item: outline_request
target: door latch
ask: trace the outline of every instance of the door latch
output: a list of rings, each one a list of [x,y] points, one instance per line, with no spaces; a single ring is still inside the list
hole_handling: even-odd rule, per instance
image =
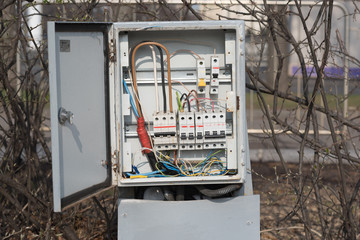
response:
[[[67,120],[72,126],[73,122],[74,114],[70,111],[68,111],[62,107],[60,107],[58,114],[58,119],[60,124],[63,125],[66,123]]]

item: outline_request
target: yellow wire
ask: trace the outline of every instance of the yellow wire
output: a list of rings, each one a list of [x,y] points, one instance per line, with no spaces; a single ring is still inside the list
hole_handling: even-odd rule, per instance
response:
[[[215,155],[223,150],[216,151],[216,152],[210,155],[210,159],[207,159],[208,160],[210,160],[209,162],[204,165],[200,171],[201,172],[194,173],[197,166],[205,161],[207,160],[205,158],[205,160],[200,161],[196,166],[193,166],[189,161],[185,160],[178,160],[176,164],[173,163],[175,163],[174,159],[169,156],[171,155],[166,155],[159,151],[157,151],[153,149],[148,149],[156,153],[160,154],[160,159],[161,157],[163,158],[170,163],[174,164],[175,167],[184,175],[188,177],[199,176],[204,176],[211,175],[212,172],[216,171],[220,171],[219,169],[211,171],[211,167],[214,163],[218,162],[223,164],[224,162],[214,157]],[[158,162],[155,166],[156,168],[163,176],[168,177],[175,177],[180,175],[181,174],[173,175],[167,175],[162,172],[158,167]],[[185,168],[185,170],[181,168],[178,164],[180,161]],[[226,175],[229,171],[228,171],[221,175]],[[142,150],[147,149],[149,148],[142,148]],[[189,172],[192,171],[192,173]]]
[[[217,151],[209,156],[209,159],[205,159],[201,161],[196,165],[195,164],[195,168],[200,164],[207,160],[211,159],[211,158],[222,151],[224,150],[220,150],[218,151]]]

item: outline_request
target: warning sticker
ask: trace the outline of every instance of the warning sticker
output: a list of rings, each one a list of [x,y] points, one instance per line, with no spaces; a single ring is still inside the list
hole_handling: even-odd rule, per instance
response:
[[[70,52],[70,40],[60,40],[60,52]]]

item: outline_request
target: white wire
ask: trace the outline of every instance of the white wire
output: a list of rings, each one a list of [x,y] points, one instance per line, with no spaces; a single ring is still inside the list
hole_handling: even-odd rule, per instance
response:
[[[157,74],[156,61],[156,56],[154,48],[152,45],[149,45],[150,48],[152,52],[153,66],[154,77],[155,91],[156,108],[156,111],[158,114],[159,110],[159,105],[158,88]]]

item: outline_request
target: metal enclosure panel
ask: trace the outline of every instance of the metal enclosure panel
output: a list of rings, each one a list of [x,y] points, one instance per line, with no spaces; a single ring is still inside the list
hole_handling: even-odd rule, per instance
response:
[[[50,84],[53,166],[54,211],[59,211],[66,205],[71,203],[108,185],[110,181],[109,171],[105,164],[109,161],[108,120],[108,111],[106,66],[107,61],[105,58],[107,39],[103,31],[93,27],[83,26],[82,32],[78,32],[74,28],[65,24],[48,23],[49,47]],[[61,107],[74,114],[73,123],[60,124],[58,114]]]
[[[114,34],[118,48],[117,53],[118,57],[116,79],[125,80],[130,88],[130,81],[128,75],[123,73],[122,67],[128,66],[128,59],[122,56],[128,56],[128,47],[132,47],[145,39],[156,41],[165,44],[170,53],[178,49],[191,49],[202,56],[208,69],[210,65],[210,57],[216,55],[223,66],[230,63],[232,71],[222,70],[219,78],[221,85],[219,89],[219,96],[226,96],[227,91],[232,91],[235,95],[232,105],[236,107],[232,115],[234,126],[230,126],[229,132],[234,131],[233,140],[228,137],[229,147],[232,161],[230,167],[238,170],[238,174],[231,176],[215,176],[171,178],[148,178],[126,179],[119,175],[119,186],[163,185],[172,184],[195,184],[200,181],[204,184],[227,183],[242,183],[250,180],[247,175],[248,153],[245,99],[245,67],[244,51],[245,27],[243,21],[211,21],[197,22],[190,21],[186,22],[138,22],[114,23]],[[120,126],[118,146],[121,166],[126,165],[130,155],[124,151],[126,143],[131,143],[134,165],[147,161],[139,150],[141,146],[136,134],[136,118],[131,110],[131,115],[127,115],[130,105],[119,104],[116,108],[117,121],[116,125]],[[150,133],[152,126],[151,117],[154,110],[155,90],[154,92],[151,53],[148,47],[143,47],[136,54],[137,81],[140,99],[145,118],[150,122]],[[172,79],[181,83],[189,89],[196,87],[196,59],[189,55],[180,54],[171,59]],[[178,83],[173,81],[173,89],[180,91],[187,91]],[[123,84],[119,84],[118,100],[124,93]],[[149,165],[143,165],[143,172],[150,171]],[[158,84],[160,84],[160,66],[158,62]],[[175,94],[173,94],[173,107],[176,101]],[[158,101],[163,102],[161,93]],[[183,157],[191,154],[184,153]],[[199,150],[198,156],[202,155]],[[179,42],[173,39],[180,39]]]
[[[247,196],[209,200],[187,201],[161,201],[139,200],[120,200],[118,211],[118,240],[133,239],[146,239],[150,240],[173,239],[199,240],[218,239],[240,239],[255,240],[260,239],[260,199],[257,194],[252,196]]]

